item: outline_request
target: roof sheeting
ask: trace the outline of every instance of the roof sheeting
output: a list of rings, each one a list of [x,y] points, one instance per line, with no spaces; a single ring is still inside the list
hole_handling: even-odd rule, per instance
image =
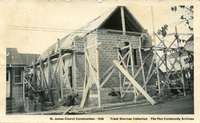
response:
[[[39,54],[25,54],[21,53],[18,55],[20,55],[22,62],[26,65],[32,65],[32,63],[34,60],[38,58]]]
[[[24,54],[18,53],[18,52],[17,48],[6,48],[6,55],[7,53],[6,60],[6,64],[9,65],[13,65],[11,66],[15,65],[13,66],[20,65],[18,66],[22,65],[24,66],[28,65],[31,65],[33,60],[34,60],[40,55],[38,54]]]
[[[73,32],[70,34],[69,35],[67,39],[67,41],[63,42],[62,46],[61,44],[61,49],[65,49],[72,48],[69,46],[73,43],[72,42],[76,36],[82,37],[89,33],[89,32],[93,31],[101,26],[112,14],[113,13],[117,10],[118,7],[113,7],[115,8],[112,8],[107,11],[93,20],[88,23],[79,29],[74,32]]]
[[[96,18],[85,25],[79,29],[71,33],[67,36],[60,40],[60,45],[61,49],[73,49],[73,42],[75,37],[83,37],[89,33],[95,30],[100,29],[103,24],[106,23],[107,20],[119,9],[120,9],[120,6],[116,6],[118,7],[114,7],[108,10]],[[124,9],[126,13],[126,15],[124,15],[129,17],[129,21],[131,21],[131,24],[135,26],[141,33],[143,29],[144,29],[134,16],[133,16],[127,8],[123,6]],[[38,59],[38,62],[40,59],[43,60],[48,57],[48,52],[50,52],[52,47],[54,47],[55,50],[56,48],[56,44],[58,43],[56,43],[51,46],[43,53],[42,53]]]
[[[6,53],[7,55],[6,60],[6,64],[17,65],[23,65],[22,59],[21,58],[19,54],[17,49],[15,48],[6,48]]]
[[[45,60],[43,59],[47,58],[48,54],[49,52],[49,55],[52,47],[56,50],[55,51],[59,50],[55,48],[57,48],[57,42],[55,43],[52,45],[44,52],[37,58],[37,61],[41,60],[39,59]],[[63,43],[69,35],[66,36],[60,40],[59,41],[60,45],[64,44]],[[68,49],[71,49],[71,47],[68,47]]]

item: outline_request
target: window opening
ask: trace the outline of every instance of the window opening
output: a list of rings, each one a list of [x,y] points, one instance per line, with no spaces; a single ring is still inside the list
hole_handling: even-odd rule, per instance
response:
[[[63,58],[63,62],[65,68],[65,60]],[[63,68],[63,76],[65,74],[65,70]]]
[[[6,72],[6,81],[9,81],[9,72]]]
[[[124,55],[131,49],[128,48],[126,49],[125,50],[125,54]],[[129,58],[128,65],[131,65],[131,59]],[[128,46],[129,44],[129,42],[125,42],[125,46]],[[126,58],[126,62],[127,64],[127,60],[128,58]]]
[[[68,67],[68,74],[69,80],[71,87],[73,87],[72,76],[72,66]]]
[[[137,62],[137,51],[136,53],[137,50],[135,48],[134,53],[134,64],[137,65],[138,65]]]
[[[22,79],[22,73],[21,69],[15,69],[15,77],[14,75],[15,79],[15,82],[13,83],[17,84],[21,84],[22,83],[21,79],[22,81],[21,77]]]

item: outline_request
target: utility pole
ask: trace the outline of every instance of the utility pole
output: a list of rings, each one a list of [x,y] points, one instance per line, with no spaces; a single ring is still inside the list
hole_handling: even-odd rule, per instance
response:
[[[158,85],[158,89],[160,94],[160,81],[158,68],[157,57],[157,52],[156,43],[155,34],[154,21],[153,11],[153,7],[151,5],[152,19],[153,31],[154,45],[155,48],[154,53],[156,65],[157,81],[158,83],[157,82]]]

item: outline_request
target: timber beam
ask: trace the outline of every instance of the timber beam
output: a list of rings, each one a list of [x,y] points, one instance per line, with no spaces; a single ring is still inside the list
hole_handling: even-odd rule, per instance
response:
[[[140,91],[149,102],[153,105],[156,103],[143,89],[135,80],[121,65],[115,60],[113,62],[120,71],[125,75],[136,88]]]
[[[59,52],[55,54],[49,56],[51,61],[52,60],[58,58],[59,58]],[[68,53],[72,53],[74,51],[72,50],[63,50],[62,48],[61,55],[62,56]],[[42,63],[42,64],[46,62],[47,62],[48,58],[45,58],[45,59],[41,61]],[[37,62],[36,64],[35,62],[35,66],[39,66],[40,64],[40,62]],[[84,54],[84,52],[78,52],[78,54]],[[33,68],[33,65],[32,65],[30,66],[29,67],[29,68]]]

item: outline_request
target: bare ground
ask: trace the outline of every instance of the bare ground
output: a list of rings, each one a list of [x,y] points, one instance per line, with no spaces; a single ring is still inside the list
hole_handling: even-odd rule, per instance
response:
[[[99,112],[95,112],[87,114],[88,115],[104,115],[109,114],[107,115],[114,114],[126,115],[131,114],[194,114],[194,99],[190,96],[192,95],[187,95],[186,97],[180,96],[174,98],[168,99],[162,102],[158,103],[155,105],[147,105],[134,107],[128,106],[123,106],[119,109],[112,109],[104,111]]]

